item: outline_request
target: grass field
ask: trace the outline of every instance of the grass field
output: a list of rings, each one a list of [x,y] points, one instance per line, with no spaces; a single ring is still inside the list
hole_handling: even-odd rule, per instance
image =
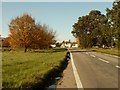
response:
[[[97,52],[105,53],[113,55],[120,56],[120,53],[119,53],[117,48],[106,49],[100,48],[93,48],[89,50],[93,50]]]
[[[34,85],[38,83],[38,82],[42,82],[42,80],[47,73],[54,68],[59,67],[60,63],[64,60],[66,53],[66,51],[64,50],[42,50],[42,53],[41,51],[39,52],[29,52],[25,53],[21,52],[17,52],[13,51],[13,52],[6,51],[2,53],[2,66],[3,64],[2,70],[3,88],[21,88],[25,86],[29,87],[30,85]]]

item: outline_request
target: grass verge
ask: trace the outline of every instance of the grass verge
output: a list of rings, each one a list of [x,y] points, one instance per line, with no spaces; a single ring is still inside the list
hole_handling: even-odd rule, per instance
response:
[[[106,49],[102,48],[93,48],[89,49],[97,52],[99,52],[109,54],[113,55],[120,56],[120,55],[117,48]]]
[[[50,83],[51,79],[55,77],[57,75],[61,73],[64,68],[66,64],[65,58],[66,54],[66,50],[59,50],[61,49],[54,51],[56,50],[52,50],[48,52],[29,52],[25,53],[21,52],[12,52],[6,51],[2,53],[2,65],[3,63],[2,72],[2,76],[3,82],[2,80],[3,85],[3,88],[35,88],[44,87],[48,84]]]

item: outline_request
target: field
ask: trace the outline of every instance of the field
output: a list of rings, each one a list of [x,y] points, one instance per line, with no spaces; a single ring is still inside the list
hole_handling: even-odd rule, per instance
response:
[[[20,52],[14,51],[4,51],[2,54],[2,66],[3,64],[2,70],[3,88],[22,88],[26,87],[29,88],[31,86],[35,85],[35,84],[43,82],[44,79],[46,74],[48,74],[48,72],[56,68],[60,68],[59,67],[62,61],[64,61],[66,53],[66,50],[44,50],[40,51],[30,52],[25,53],[18,51]]]

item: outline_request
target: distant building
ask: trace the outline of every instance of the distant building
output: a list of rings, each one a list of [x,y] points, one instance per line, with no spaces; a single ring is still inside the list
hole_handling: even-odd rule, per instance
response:
[[[9,41],[9,37],[5,37],[7,38],[2,38],[1,41],[0,45],[1,43],[1,47],[10,47]]]
[[[56,44],[51,44],[50,46],[53,48],[57,47],[56,46]]]
[[[60,47],[63,48],[67,47],[66,46],[65,43],[62,43]]]
[[[73,42],[72,45],[73,48],[77,48],[78,47],[78,43],[77,42]]]
[[[69,48],[73,45],[72,44],[70,40],[68,41],[65,42],[65,41],[62,42],[60,47],[63,48]]]

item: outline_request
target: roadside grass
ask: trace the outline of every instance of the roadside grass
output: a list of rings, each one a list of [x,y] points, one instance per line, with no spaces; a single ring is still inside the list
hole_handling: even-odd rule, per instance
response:
[[[93,48],[89,49],[97,52],[99,52],[109,54],[113,55],[120,56],[120,54],[118,50],[118,48],[111,48],[107,49],[101,48]]]
[[[28,88],[35,85],[35,84],[42,83],[48,73],[49,72],[54,69],[54,70],[59,68],[61,64],[64,60],[66,55],[66,50],[64,49],[58,49],[56,50],[41,50],[45,52],[26,52],[28,53],[19,52],[11,51],[13,52],[7,51],[3,52],[2,55],[2,80],[3,88]]]

